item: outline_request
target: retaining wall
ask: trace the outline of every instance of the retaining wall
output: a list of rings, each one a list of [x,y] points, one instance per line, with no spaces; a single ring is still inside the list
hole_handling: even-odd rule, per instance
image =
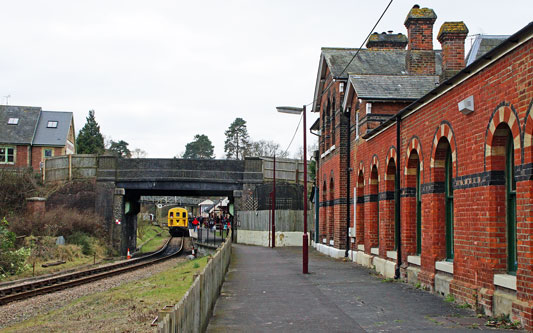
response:
[[[200,274],[195,279],[192,285],[180,301],[172,308],[168,312],[160,322],[158,326],[157,332],[163,333],[172,332],[202,332],[206,330],[210,318],[228,267],[230,262],[231,252],[231,232],[223,245],[219,248]]]

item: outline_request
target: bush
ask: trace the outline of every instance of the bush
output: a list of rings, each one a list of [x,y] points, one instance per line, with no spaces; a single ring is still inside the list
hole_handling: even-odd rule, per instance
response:
[[[62,235],[67,238],[77,232],[81,232],[85,234],[99,238],[103,236],[104,231],[102,218],[95,213],[85,212],[81,212],[75,209],[71,209],[62,207],[59,207],[52,210],[48,211],[42,216],[36,215],[32,216],[30,215],[20,216],[12,218],[11,230],[19,235],[50,236],[58,236]]]
[[[25,210],[25,199],[34,196],[39,195],[40,189],[40,184],[39,175],[34,173],[31,168],[25,169],[17,169],[0,167],[0,188],[2,189],[0,192],[0,218],[5,217],[9,217],[13,215],[21,213]]]
[[[94,254],[93,243],[93,241],[90,236],[82,232],[76,232],[68,237],[67,236],[67,241],[71,244],[79,245],[81,247],[83,255],[90,255]]]
[[[30,254],[30,250],[23,247],[19,249],[15,249],[15,234],[7,229],[9,224],[4,217],[0,222],[0,279],[4,278],[8,275],[15,275],[27,269],[26,260]]]

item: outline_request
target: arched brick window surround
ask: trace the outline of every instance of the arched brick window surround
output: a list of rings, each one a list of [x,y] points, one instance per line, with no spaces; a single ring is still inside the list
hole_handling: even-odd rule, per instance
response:
[[[448,121],[442,121],[441,123],[434,133],[431,150],[430,168],[433,170],[435,168],[435,156],[437,149],[438,142],[441,138],[445,137],[450,145],[452,158],[452,169],[455,170],[455,177],[459,176],[458,175],[457,148],[457,146],[455,134],[451,125]],[[429,174],[429,181],[434,181],[433,171]]]
[[[505,123],[510,129],[513,138],[515,154],[521,157],[521,163],[516,164],[520,164],[524,162],[524,156],[521,141],[521,130],[518,115],[514,107],[509,103],[503,102],[495,108],[487,126],[486,133],[484,156],[484,171],[487,171],[487,166],[492,164],[492,152],[494,151],[492,145],[493,140],[496,129],[501,123]]]

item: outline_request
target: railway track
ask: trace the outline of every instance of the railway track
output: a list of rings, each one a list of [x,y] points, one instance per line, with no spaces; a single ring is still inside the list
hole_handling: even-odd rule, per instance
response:
[[[174,237],[169,239],[163,248],[149,255],[114,264],[57,276],[50,278],[8,287],[4,288],[0,288],[0,306],[14,301],[21,300],[44,294],[51,293],[116,275],[151,265],[165,260],[178,255],[183,251],[185,241],[185,237]]]

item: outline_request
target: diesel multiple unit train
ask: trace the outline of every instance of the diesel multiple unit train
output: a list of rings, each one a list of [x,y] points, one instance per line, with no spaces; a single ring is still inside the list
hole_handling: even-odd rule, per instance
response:
[[[189,236],[188,221],[188,213],[186,209],[178,207],[169,209],[168,214],[168,226],[170,235],[174,237],[183,236]]]

